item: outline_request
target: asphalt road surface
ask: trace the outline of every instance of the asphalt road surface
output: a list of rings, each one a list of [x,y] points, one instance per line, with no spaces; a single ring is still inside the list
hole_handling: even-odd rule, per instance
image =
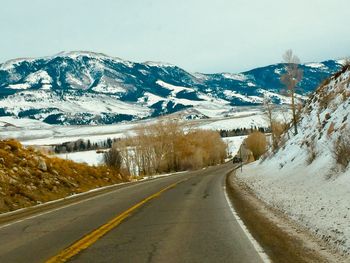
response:
[[[0,263],[34,262],[59,261],[58,255],[64,254],[66,250],[74,247],[76,252],[66,255],[67,262],[130,262],[134,263],[143,262],[226,262],[262,262],[261,258],[233,215],[224,193],[225,175],[234,167],[231,163],[194,172],[183,173],[157,179],[124,186],[113,191],[78,201],[53,210],[41,211],[34,216],[0,225]],[[95,232],[102,234],[98,238],[90,239],[86,242],[76,242]],[[111,227],[105,234],[100,233],[104,231],[103,225]],[[169,189],[161,190],[171,185]],[[114,219],[115,226],[111,226]]]

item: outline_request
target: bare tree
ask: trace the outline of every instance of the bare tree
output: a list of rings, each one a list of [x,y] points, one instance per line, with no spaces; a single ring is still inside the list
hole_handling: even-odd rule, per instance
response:
[[[271,132],[272,143],[272,147],[274,151],[276,147],[276,140],[274,130],[273,120],[274,121],[273,117],[274,105],[271,98],[265,94],[264,97],[263,106],[264,104],[264,110],[268,120]]]
[[[104,160],[105,164],[111,167],[113,167],[119,170],[120,170],[122,162],[122,158],[120,153],[117,148],[118,147],[112,147],[112,148],[104,153]]]
[[[164,119],[152,124],[140,126],[135,130],[136,135],[131,138],[127,138],[123,139],[114,145],[119,150],[124,166],[132,175],[150,175],[159,173],[199,168],[224,162],[226,155],[226,145],[217,132],[211,131],[187,129],[180,121],[168,119]]]
[[[281,81],[286,87],[288,92],[291,97],[291,106],[293,118],[294,134],[298,134],[297,125],[297,112],[295,98],[297,84],[301,81],[303,73],[301,69],[299,67],[300,61],[298,57],[294,54],[292,50],[288,50],[284,53],[283,58],[283,60],[285,64],[285,72],[281,77]]]

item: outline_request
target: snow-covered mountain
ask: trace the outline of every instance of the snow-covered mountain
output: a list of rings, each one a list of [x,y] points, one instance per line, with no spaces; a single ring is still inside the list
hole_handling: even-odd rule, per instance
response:
[[[303,109],[298,127],[299,131],[295,136],[291,134],[285,136],[286,141],[276,154],[270,155],[265,161],[252,163],[243,169],[244,173],[237,176],[245,182],[256,192],[259,197],[276,208],[284,212],[299,223],[313,231],[313,233],[342,251],[348,256],[350,255],[350,229],[349,225],[350,211],[350,96],[350,66],[347,66],[323,83],[309,99]]]
[[[208,117],[229,115],[233,110],[233,106],[252,105],[261,104],[264,93],[272,97],[275,103],[288,103],[289,99],[282,95],[283,87],[278,79],[283,70],[283,64],[277,64],[237,74],[225,73],[212,74],[190,73],[174,65],[153,62],[135,63],[97,53],[87,52],[64,52],[53,56],[33,59],[18,59],[8,61],[0,65],[0,116],[9,115],[36,119],[52,124],[107,124],[127,120],[132,120],[158,116],[175,112],[193,107],[198,111],[199,115]],[[331,60],[320,63],[313,63],[301,65],[304,71],[304,77],[300,87],[300,94],[304,95],[315,89],[321,81],[336,71],[341,67],[341,62]]]

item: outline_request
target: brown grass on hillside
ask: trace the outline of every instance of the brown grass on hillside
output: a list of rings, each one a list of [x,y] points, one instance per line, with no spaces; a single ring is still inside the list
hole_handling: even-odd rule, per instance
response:
[[[52,200],[76,193],[83,192],[98,187],[128,180],[128,178],[120,174],[118,170],[102,166],[94,167],[84,164],[80,164],[58,158],[51,158],[31,147],[25,148],[18,141],[12,140],[0,141],[0,212],[8,211]]]

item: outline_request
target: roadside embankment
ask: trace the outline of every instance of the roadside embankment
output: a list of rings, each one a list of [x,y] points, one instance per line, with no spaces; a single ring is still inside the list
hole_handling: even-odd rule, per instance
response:
[[[25,148],[18,141],[12,140],[0,141],[0,213],[11,211],[54,200],[100,187],[130,180],[127,177],[123,176],[116,170],[103,166],[90,166],[86,164],[79,164],[72,161],[65,160],[58,158],[52,158],[31,147]]]

